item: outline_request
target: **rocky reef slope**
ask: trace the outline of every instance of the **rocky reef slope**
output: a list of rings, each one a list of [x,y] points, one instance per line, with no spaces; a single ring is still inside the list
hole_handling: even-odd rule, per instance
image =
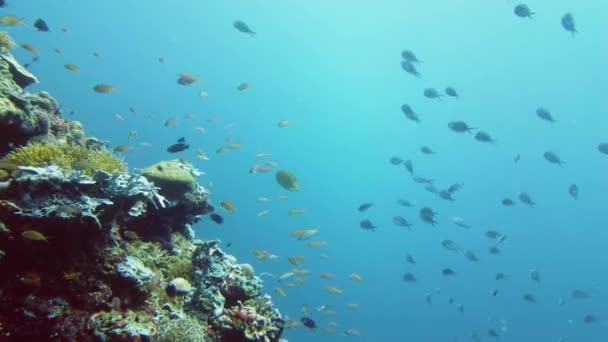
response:
[[[262,294],[262,282],[249,264],[239,264],[235,258],[223,252],[216,241],[194,240],[191,225],[214,210],[207,193],[196,181],[197,169],[183,160],[162,161],[143,170],[129,171],[123,160],[111,153],[98,139],[87,137],[80,123],[63,118],[57,102],[46,92],[31,94],[22,90],[37,80],[6,52],[0,59],[0,275],[0,341],[279,341],[283,330],[283,320],[268,295]]]

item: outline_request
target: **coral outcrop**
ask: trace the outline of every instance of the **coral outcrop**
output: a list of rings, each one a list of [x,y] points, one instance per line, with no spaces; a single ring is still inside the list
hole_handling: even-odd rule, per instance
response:
[[[16,72],[15,63],[1,57],[0,66],[0,275],[0,341],[279,341],[283,328],[283,320],[269,297],[262,292],[262,283],[250,265],[237,263],[235,258],[223,252],[217,242],[194,239],[192,225],[214,210],[206,190],[197,183],[198,170],[183,160],[164,161],[142,170],[129,171],[123,161],[112,154],[96,139],[86,137],[81,124],[64,120],[56,102],[48,93],[29,94],[21,88],[28,84]]]

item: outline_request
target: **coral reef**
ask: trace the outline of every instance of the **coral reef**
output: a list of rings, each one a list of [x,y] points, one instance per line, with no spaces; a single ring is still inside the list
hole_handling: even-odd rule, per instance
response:
[[[217,241],[194,240],[192,225],[215,209],[209,203],[209,194],[195,181],[200,172],[184,160],[164,161],[142,170],[129,171],[121,159],[113,155],[95,138],[87,138],[80,123],[64,121],[56,101],[46,93],[26,94],[6,59],[0,58],[0,173],[0,275],[0,341],[278,341],[283,331],[283,320],[269,297],[262,294],[262,283],[249,264],[238,264],[235,258],[222,252]]]
[[[98,170],[101,170],[112,174],[116,172],[124,174],[127,170],[126,164],[119,158],[103,148],[93,149],[84,146],[54,143],[45,143],[35,142],[11,151],[2,161],[23,166],[37,166],[54,165],[58,166],[67,172],[74,170],[81,170],[87,175],[91,175]]]

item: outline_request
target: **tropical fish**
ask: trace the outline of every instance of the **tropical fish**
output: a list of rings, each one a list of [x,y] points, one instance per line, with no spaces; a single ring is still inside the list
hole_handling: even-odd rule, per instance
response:
[[[179,73],[178,76],[177,83],[184,86],[191,85],[199,81],[199,78],[189,73]]]
[[[64,68],[70,71],[77,72],[81,71],[80,70],[80,69],[77,65],[73,64],[66,64],[65,63]]]
[[[297,180],[294,175],[290,171],[286,170],[281,170],[276,173],[275,176],[276,181],[285,189],[289,191],[298,191],[299,189],[299,185]]]
[[[240,32],[248,34],[253,37],[256,35],[256,34],[257,33],[250,29],[250,28],[246,23],[240,20],[235,20],[233,23],[233,27]]]
[[[34,26],[39,32],[49,32],[49,28],[46,22],[42,19],[37,19],[34,23],[33,27]]]
[[[220,201],[220,206],[225,210],[229,212],[233,213],[237,212],[237,209],[232,202],[228,201]]]
[[[48,243],[49,243],[49,241],[47,237],[42,233],[36,230],[26,230],[21,233],[22,237],[28,240],[35,241],[42,241]]]
[[[98,84],[94,86],[93,89],[95,92],[104,94],[107,93],[111,93],[115,91],[115,89],[112,85],[106,84]]]

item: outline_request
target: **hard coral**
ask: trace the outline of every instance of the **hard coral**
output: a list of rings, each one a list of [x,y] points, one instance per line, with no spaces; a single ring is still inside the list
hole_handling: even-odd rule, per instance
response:
[[[185,317],[173,320],[161,326],[161,332],[157,339],[158,342],[205,342],[207,334],[204,327],[198,320],[188,317]]]
[[[31,143],[25,146],[20,147],[10,152],[2,161],[22,166],[32,166],[39,167],[47,165],[56,165],[66,172],[74,170],[81,170],[84,174],[91,175],[97,170],[101,170],[111,173],[126,173],[127,170],[125,162],[104,149],[96,150],[89,149],[83,146],[73,145]]]
[[[15,45],[14,41],[11,38],[6,32],[2,31],[0,33],[0,53],[4,53],[8,51],[14,47]]]

